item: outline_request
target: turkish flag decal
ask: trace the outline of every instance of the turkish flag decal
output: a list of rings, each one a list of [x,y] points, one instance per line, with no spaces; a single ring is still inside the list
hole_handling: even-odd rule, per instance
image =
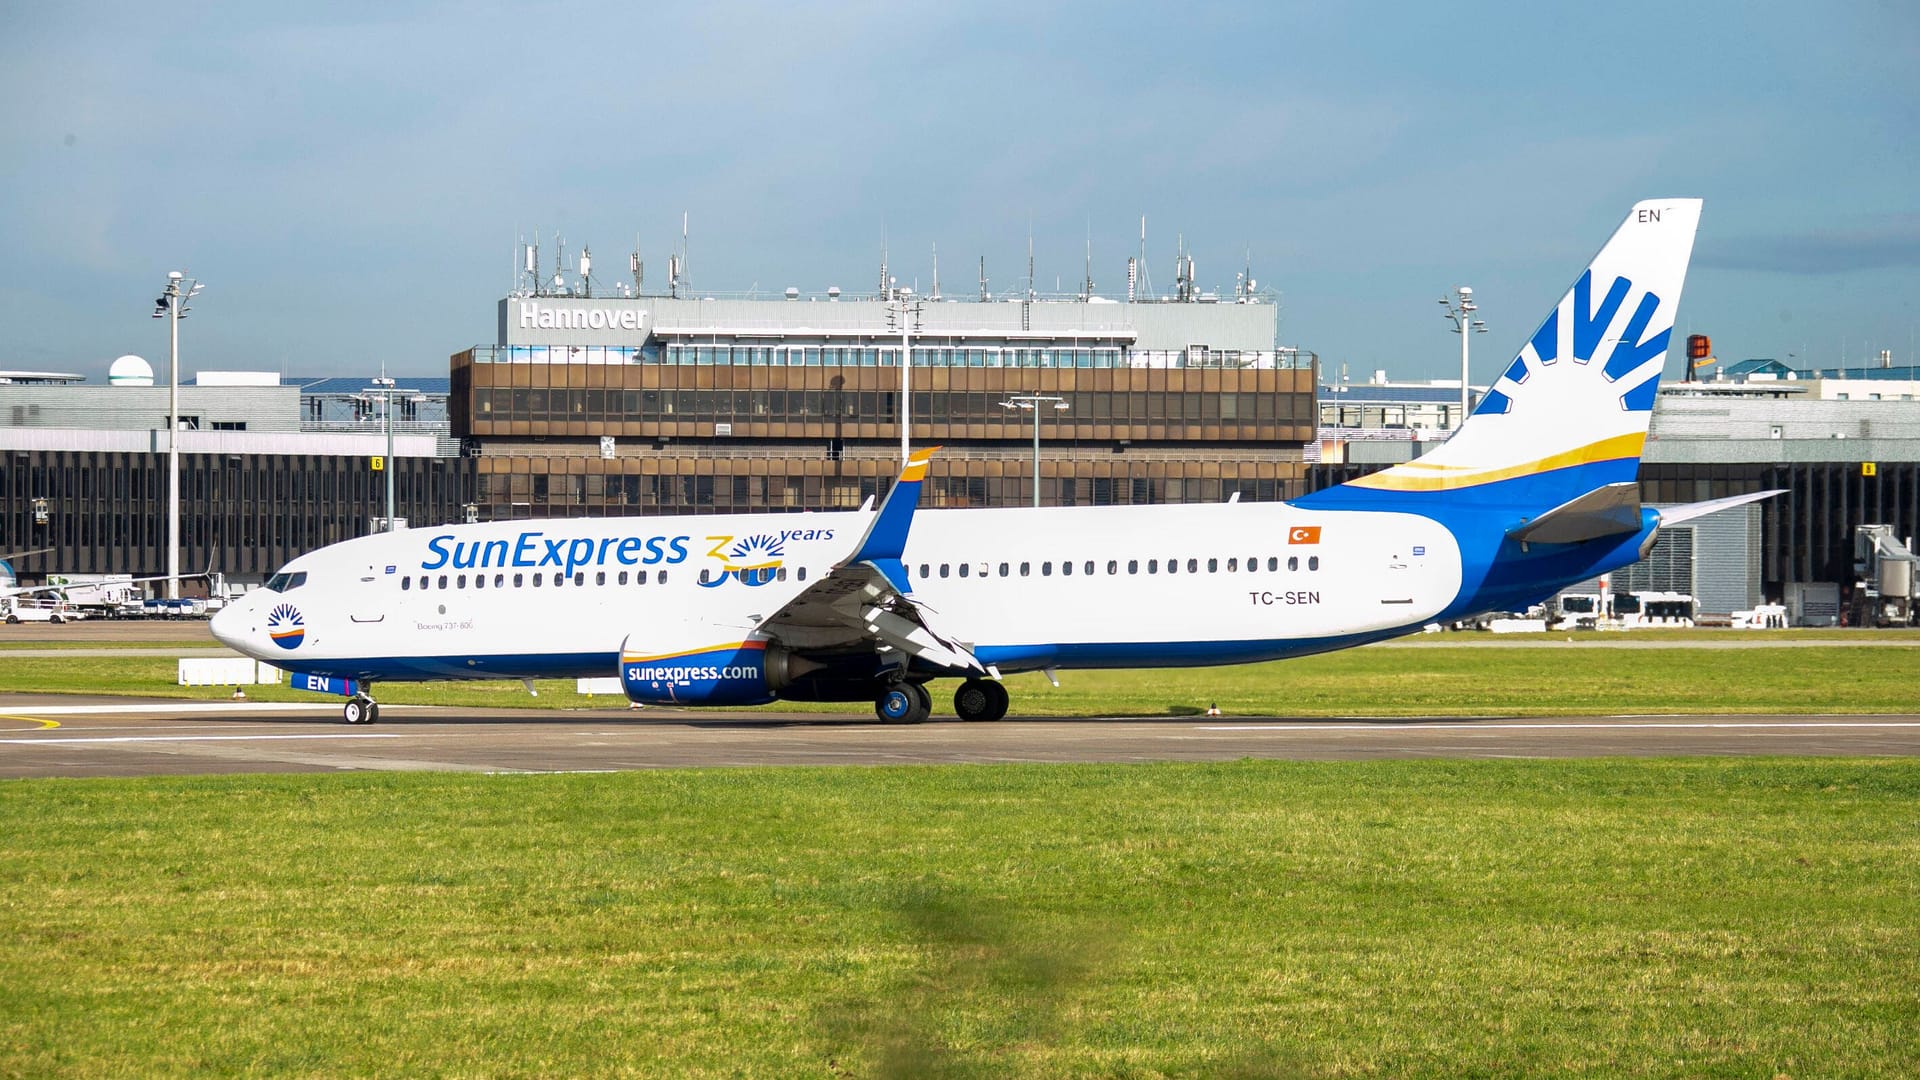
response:
[[[1295,526],[1290,529],[1288,539],[1289,544],[1307,545],[1320,543],[1321,526]]]

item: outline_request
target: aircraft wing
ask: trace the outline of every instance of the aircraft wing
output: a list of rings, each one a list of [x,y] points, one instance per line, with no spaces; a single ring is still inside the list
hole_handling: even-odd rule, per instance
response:
[[[853,553],[756,627],[756,631],[776,638],[798,650],[840,648],[865,644],[895,650],[934,666],[961,671],[985,671],[970,649],[942,628],[938,614],[912,597],[910,580],[901,560],[928,462],[937,447],[915,452]]]

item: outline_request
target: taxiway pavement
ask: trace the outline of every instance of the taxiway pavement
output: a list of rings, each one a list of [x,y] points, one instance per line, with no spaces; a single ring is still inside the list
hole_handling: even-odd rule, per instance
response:
[[[181,702],[44,695],[0,695],[0,778],[99,777],[362,770],[538,772],[810,764],[889,765],[952,763],[1217,761],[1246,757],[1305,760],[1389,758],[1560,758],[1601,756],[1920,755],[1920,715],[1702,715],[1520,718],[1128,718],[1094,719],[1012,718],[991,724],[943,720],[909,727],[810,714],[603,710],[556,712],[384,706],[379,724],[349,728],[338,720],[337,706],[254,702]]]

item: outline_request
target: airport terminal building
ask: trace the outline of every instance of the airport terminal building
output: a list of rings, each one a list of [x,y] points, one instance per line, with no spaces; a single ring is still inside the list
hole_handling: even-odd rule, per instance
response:
[[[1283,498],[1307,489],[1306,448],[1314,436],[1315,357],[1277,344],[1277,307],[1250,293],[1231,299],[1119,303],[1094,298],[957,301],[819,298],[772,300],[510,296],[499,302],[498,341],[453,355],[451,422],[476,462],[481,518],[853,507],[883,492],[901,463],[901,357],[911,350],[910,437],[914,445],[941,444],[923,499],[942,506],[1018,505],[1033,502],[1036,422],[1040,453],[1038,498],[1043,506]]]

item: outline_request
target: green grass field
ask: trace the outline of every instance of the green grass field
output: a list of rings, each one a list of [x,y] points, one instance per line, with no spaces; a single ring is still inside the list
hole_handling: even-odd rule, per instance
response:
[[[1920,696],[1920,648],[1810,645],[1792,649],[1722,649],[1675,647],[1656,649],[1515,649],[1466,644],[1362,649],[1268,664],[1220,668],[1061,673],[1058,690],[1034,673],[1009,679],[1015,715],[1176,715],[1197,713],[1216,701],[1228,715],[1537,715],[1731,711],[1772,712],[1899,712],[1911,710]],[[177,687],[175,661],[165,657],[18,657],[0,659],[0,692],[119,693],[212,700],[228,697],[229,689]],[[623,698],[576,696],[571,680],[539,682],[540,697],[530,699],[517,682],[381,685],[378,694],[383,703],[546,708],[623,707]],[[325,701],[284,687],[247,687],[256,700]],[[951,715],[951,680],[934,683],[936,715]],[[811,706],[816,711],[868,716],[864,705]],[[783,703],[780,709],[810,708]]]
[[[349,775],[14,782],[0,785],[0,1075],[1315,1076],[1915,1076],[1920,1063],[1920,762],[1754,760],[1286,763],[671,771],[582,776]]]

